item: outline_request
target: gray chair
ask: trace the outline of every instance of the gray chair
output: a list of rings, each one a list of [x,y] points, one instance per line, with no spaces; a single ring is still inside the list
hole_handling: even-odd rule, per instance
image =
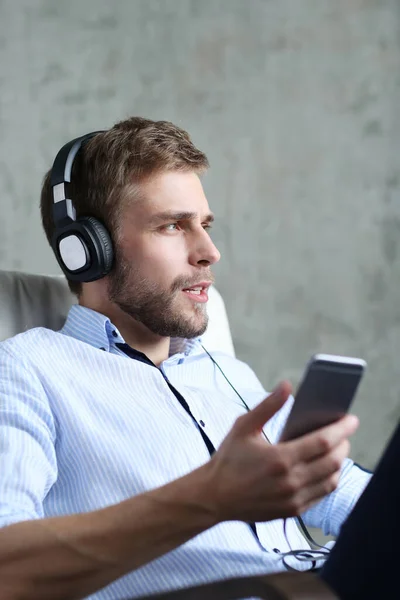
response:
[[[71,293],[63,276],[54,276],[38,275],[15,272],[0,271],[0,341],[34,327],[42,326],[56,330],[61,327],[71,305],[75,300]],[[270,600],[332,600],[336,597],[323,583],[320,579],[310,573],[282,573],[267,576],[238,578],[147,597],[156,600],[221,600],[245,598],[251,595]],[[211,350],[221,350],[235,355],[227,316],[223,299],[216,289],[212,288],[210,292],[210,301],[208,306],[209,324],[204,340],[205,346]]]

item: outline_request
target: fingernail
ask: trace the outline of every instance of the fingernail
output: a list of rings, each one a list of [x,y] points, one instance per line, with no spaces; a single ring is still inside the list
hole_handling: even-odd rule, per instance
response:
[[[351,425],[355,427],[358,427],[359,423],[359,420],[357,416],[353,415],[349,415],[349,418],[351,422]]]

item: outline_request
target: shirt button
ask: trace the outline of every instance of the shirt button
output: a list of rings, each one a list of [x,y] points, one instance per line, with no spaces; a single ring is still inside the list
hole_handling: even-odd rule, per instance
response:
[[[200,420],[199,422],[202,427],[205,427],[205,424],[203,420]]]
[[[273,552],[278,553],[280,553],[280,550],[278,548],[274,548],[273,551]]]
[[[103,351],[105,351],[105,348],[103,347],[98,348]]]
[[[118,337],[118,334],[116,330],[113,330],[112,333],[113,337]]]

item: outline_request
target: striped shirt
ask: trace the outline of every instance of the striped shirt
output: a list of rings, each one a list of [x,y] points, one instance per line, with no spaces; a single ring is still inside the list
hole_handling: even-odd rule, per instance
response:
[[[108,318],[92,310],[75,305],[71,309],[63,329],[57,332],[43,328],[32,329],[0,343],[0,526],[25,520],[87,512],[111,505],[185,475],[209,460],[209,453],[197,425],[178,401],[171,385],[184,397],[197,421],[217,449],[237,417],[246,411],[238,397],[202,348],[200,340],[171,339],[170,356],[157,368],[145,361],[132,358],[124,351],[124,340]],[[127,598],[226,578],[284,570],[279,552],[290,550],[284,535],[283,521],[257,524],[258,541],[247,524],[235,521],[219,524],[172,551],[118,580],[89,597],[93,600]],[[344,464],[338,489],[304,514],[305,523],[335,536],[370,478],[348,459]],[[259,403],[267,394],[252,370],[244,363],[222,352],[214,352],[213,357],[250,407]],[[265,426],[266,435],[274,442],[279,438],[292,403],[292,398]],[[292,548],[308,548],[293,519],[287,520],[287,534]],[[297,568],[307,568],[311,564],[297,563]]]

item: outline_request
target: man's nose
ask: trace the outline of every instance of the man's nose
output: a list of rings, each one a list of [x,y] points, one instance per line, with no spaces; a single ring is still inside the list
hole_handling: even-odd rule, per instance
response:
[[[193,263],[197,265],[212,265],[218,262],[221,256],[220,253],[207,232],[208,231],[203,230],[197,243],[195,251],[193,253]]]

